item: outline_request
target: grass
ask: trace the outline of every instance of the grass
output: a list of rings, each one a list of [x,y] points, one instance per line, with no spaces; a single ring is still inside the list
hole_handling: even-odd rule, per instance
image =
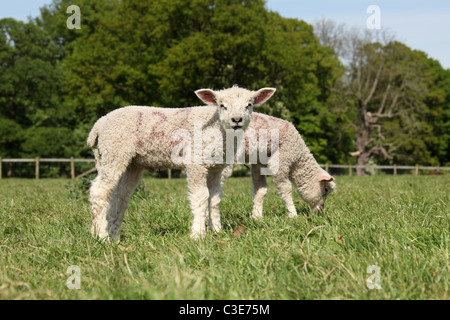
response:
[[[216,238],[210,232],[204,241],[194,242],[188,238],[191,220],[185,180],[179,179],[168,180],[144,178],[144,187],[131,201],[123,223],[121,243],[101,243],[90,236],[90,218],[87,197],[82,191],[77,195],[68,188],[68,181],[60,179],[27,180],[21,179],[4,179],[0,181],[0,299],[448,299],[450,262],[449,257],[450,230],[449,225],[450,181],[448,176],[407,176],[337,177],[338,190],[327,202],[325,215],[308,214],[304,203],[296,196],[296,206],[301,215],[296,219],[289,219],[272,182],[265,203],[264,220],[255,222],[249,218],[252,206],[250,178],[231,178],[225,185],[221,210],[223,230]],[[81,290],[68,290],[66,283],[71,274],[66,272],[70,265],[79,266],[81,274]],[[380,267],[381,290],[369,290],[365,280],[372,275],[366,271],[371,264]],[[241,223],[246,227],[238,237],[232,234]]]

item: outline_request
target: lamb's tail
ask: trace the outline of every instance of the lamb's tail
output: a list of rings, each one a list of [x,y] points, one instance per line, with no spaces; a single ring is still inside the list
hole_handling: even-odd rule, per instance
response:
[[[87,145],[92,148],[94,155],[95,159],[95,163],[98,171],[99,159],[98,142],[98,138],[99,122],[101,121],[97,121],[94,125],[89,134],[87,140]]]
[[[89,134],[87,140],[87,145],[93,149],[97,147],[98,139],[98,135],[99,121],[97,121],[94,125]]]

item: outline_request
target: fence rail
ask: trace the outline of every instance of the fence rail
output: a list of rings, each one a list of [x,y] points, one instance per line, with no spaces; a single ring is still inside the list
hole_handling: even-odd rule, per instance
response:
[[[70,167],[71,177],[73,179],[78,178],[75,175],[75,163],[78,162],[84,163],[91,162],[95,162],[95,159],[86,159],[72,158],[74,157],[68,158],[42,158],[38,157],[34,158],[14,158],[4,159],[0,157],[0,179],[2,179],[2,163],[35,163],[35,178],[39,180],[40,172],[39,163],[70,163]],[[78,176],[78,177],[86,175],[84,173]],[[92,172],[92,169],[87,172]]]
[[[348,170],[349,175],[352,176],[354,169],[361,168],[371,171],[375,174],[377,170],[393,170],[393,174],[396,175],[398,170],[413,170],[413,175],[419,175],[419,170],[448,171],[450,171],[450,167],[430,166],[419,166],[417,163],[415,166],[407,165],[369,165],[365,166],[349,164],[320,164],[327,172],[331,168],[349,169]],[[71,169],[71,178],[73,179],[84,176],[88,173],[95,171],[95,167],[75,177],[75,163],[84,163],[95,162],[95,159],[66,158],[42,158],[38,157],[34,158],[7,158],[5,159],[0,157],[0,180],[2,177],[2,163],[35,163],[35,178],[39,180],[39,163],[70,163]],[[169,168],[168,176],[170,180],[171,175],[171,171]]]

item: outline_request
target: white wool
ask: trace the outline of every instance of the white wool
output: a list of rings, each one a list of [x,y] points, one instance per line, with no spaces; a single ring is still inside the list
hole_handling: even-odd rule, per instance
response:
[[[290,217],[298,216],[292,198],[292,182],[298,193],[311,208],[315,211],[322,211],[326,197],[336,186],[331,176],[324,170],[319,165],[292,123],[281,119],[254,112],[248,130],[254,129],[257,133],[260,130],[279,130],[278,170],[272,175],[272,179],[276,186],[280,194]],[[263,210],[263,203],[267,190],[266,176],[261,174],[261,169],[265,167],[258,158],[258,163],[252,165],[251,173],[252,177],[254,203],[252,217],[261,219]],[[222,183],[232,174],[232,165],[231,165],[223,171],[221,179]],[[246,144],[246,156],[249,157],[249,148]],[[270,160],[268,166],[272,166]]]
[[[205,225],[207,213],[209,213],[209,227],[217,232],[221,229],[219,210],[221,195],[221,174],[226,165],[225,160],[220,163],[174,163],[172,153],[178,142],[172,139],[180,131],[194,136],[195,126],[201,123],[202,129],[206,136],[199,148],[192,148],[192,158],[204,147],[209,137],[208,132],[219,132],[225,144],[225,129],[246,129],[250,121],[253,105],[261,104],[271,97],[276,89],[266,88],[256,91],[251,91],[235,86],[229,89],[218,91],[202,89],[195,92],[209,106],[184,108],[161,108],[138,106],[131,106],[117,109],[102,117],[95,123],[89,135],[87,142],[94,152],[98,176],[93,180],[90,190],[90,200],[92,220],[92,234],[101,238],[119,238],[119,231],[128,202],[134,189],[138,183],[144,169],[150,170],[170,168],[182,168],[186,170],[191,208],[193,219],[190,238],[197,239],[203,237],[206,231]]]

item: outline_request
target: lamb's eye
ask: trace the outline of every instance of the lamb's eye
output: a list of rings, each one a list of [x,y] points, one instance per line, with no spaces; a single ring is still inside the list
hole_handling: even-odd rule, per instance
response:
[[[225,104],[220,104],[220,108],[224,110],[228,110],[227,109],[224,105]]]
[[[325,194],[329,193],[328,192],[328,188],[324,188]]]

